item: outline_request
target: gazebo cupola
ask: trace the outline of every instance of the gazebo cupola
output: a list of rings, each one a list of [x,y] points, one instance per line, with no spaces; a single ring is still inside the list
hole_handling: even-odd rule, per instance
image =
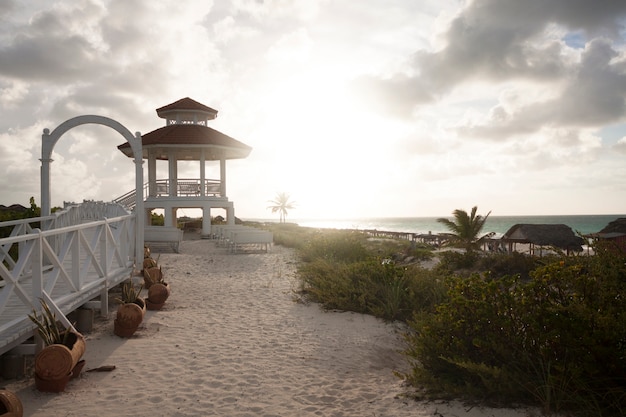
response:
[[[218,111],[195,101],[189,98],[185,98],[171,104],[157,109],[157,115],[161,118],[166,119],[166,125],[179,124],[194,124],[207,126],[207,121],[215,119],[217,116]]]
[[[218,111],[187,97],[157,109],[157,115],[166,120],[166,125],[142,136],[142,158],[148,160],[148,182],[144,188],[144,208],[148,214],[155,209],[164,209],[165,228],[176,228],[176,211],[180,208],[199,208],[203,210],[203,220],[202,235],[210,235],[210,208],[218,208],[226,210],[227,223],[234,224],[234,207],[226,195],[226,160],[246,158],[252,150],[248,145],[207,126],[208,122],[217,117]],[[194,178],[179,178],[179,161],[198,161],[198,175]],[[168,161],[168,178],[157,179],[157,160]],[[207,178],[207,164],[219,162],[219,178]],[[117,148],[129,157],[133,157],[132,150],[126,142]],[[149,240],[148,229],[146,229],[146,240]]]

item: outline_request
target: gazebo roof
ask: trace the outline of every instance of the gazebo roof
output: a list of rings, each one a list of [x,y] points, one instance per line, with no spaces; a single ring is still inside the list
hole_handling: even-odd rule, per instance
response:
[[[575,235],[571,228],[564,224],[517,224],[513,226],[503,235],[502,240],[505,240],[522,243],[529,243],[541,246],[552,246],[564,249],[569,249],[582,250],[582,245],[585,241],[580,237]]]
[[[208,120],[216,119],[218,111],[194,100],[188,97],[187,97],[157,109],[156,110],[157,114],[159,117],[167,119],[169,115],[183,112],[200,113],[204,115]]]
[[[217,111],[188,97],[156,109],[158,116],[167,120],[166,126],[155,130],[142,136],[142,158],[148,159],[150,153],[154,154],[158,160],[167,160],[169,155],[174,154],[178,160],[205,160],[238,159],[247,157],[253,148],[206,125],[206,121],[214,119],[217,115]],[[119,150],[129,157],[134,157],[130,144],[127,142],[118,146]]]
[[[202,151],[204,148],[205,160],[234,159],[244,158],[248,156],[252,148],[237,140],[216,130],[203,125],[191,124],[172,124],[153,131],[142,136],[143,159],[148,159],[148,150],[155,150],[158,159],[167,160],[168,151],[175,147],[178,159],[199,160]],[[118,146],[119,150],[129,157],[134,156],[130,144],[127,142]]]

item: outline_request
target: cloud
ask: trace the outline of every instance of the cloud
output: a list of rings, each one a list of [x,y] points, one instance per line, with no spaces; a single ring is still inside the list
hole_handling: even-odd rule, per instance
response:
[[[593,127],[621,121],[626,118],[626,73],[625,68],[626,54],[621,54],[614,50],[606,39],[596,39],[587,44],[575,71],[565,79],[565,83],[554,97],[542,101],[526,102],[517,107],[501,103],[491,109],[485,120],[477,123],[470,122],[459,129],[460,134],[484,139],[499,140],[506,138],[512,138],[516,135],[534,133],[546,126],[576,128]]]
[[[558,0],[547,3],[542,0],[517,1],[513,0],[478,0],[470,2],[451,20],[441,38],[441,47],[432,50],[424,49],[417,50],[409,63],[410,67],[392,76],[378,77],[369,75],[358,80],[358,88],[397,114],[411,115],[416,106],[423,105],[451,93],[457,86],[470,81],[488,81],[494,83],[502,83],[512,80],[530,80],[539,83],[558,80],[585,69],[579,69],[572,61],[572,53],[563,38],[569,31],[582,30],[589,36],[600,34],[616,37],[623,28],[621,19],[626,18],[626,3],[603,0],[601,5],[592,2]],[[555,25],[568,29],[555,31]],[[604,41],[605,49],[609,44]]]
[[[54,82],[68,82],[88,79],[90,75],[106,66],[106,61],[99,59],[99,47],[95,40],[84,35],[89,30],[77,30],[78,27],[88,29],[103,11],[92,2],[83,2],[71,8],[57,7],[37,13],[27,22],[13,29],[10,40],[0,48],[0,54],[3,58],[0,62],[0,75],[11,79],[18,78],[22,80]],[[10,35],[5,32],[2,36],[6,38]],[[82,22],[74,26],[73,22]]]
[[[624,154],[626,154],[626,136],[618,140],[616,144],[615,144],[613,148],[618,152]]]

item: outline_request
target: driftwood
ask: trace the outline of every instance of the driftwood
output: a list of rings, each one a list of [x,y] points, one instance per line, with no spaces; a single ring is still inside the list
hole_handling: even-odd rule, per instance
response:
[[[86,372],[108,372],[112,371],[117,368],[116,367],[115,365],[105,365],[97,368],[93,368],[85,371]]]

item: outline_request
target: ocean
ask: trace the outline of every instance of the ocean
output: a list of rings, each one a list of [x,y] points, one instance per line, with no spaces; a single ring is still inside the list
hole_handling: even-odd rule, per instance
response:
[[[286,219],[290,223],[295,223],[304,227],[343,229],[372,230],[417,233],[438,233],[449,232],[443,225],[437,222],[437,217],[408,217],[406,218],[365,218],[343,219]],[[484,233],[493,232],[498,236],[504,234],[508,229],[517,224],[566,224],[576,233],[586,234],[598,232],[614,220],[626,217],[625,213],[614,215],[570,215],[530,216],[489,216],[482,231]],[[254,221],[277,222],[279,219],[249,219]],[[449,220],[454,220],[452,216],[448,216]]]

